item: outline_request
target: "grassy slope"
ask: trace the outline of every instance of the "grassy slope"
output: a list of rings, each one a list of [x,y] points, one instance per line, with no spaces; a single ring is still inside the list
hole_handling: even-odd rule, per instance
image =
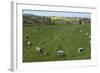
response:
[[[23,29],[24,32],[23,37],[24,38],[23,41],[23,61],[25,62],[42,61],[48,61],[65,60],[75,60],[84,59],[88,59],[92,56],[89,55],[91,54],[90,49],[91,51],[90,46],[89,39],[88,35],[85,34],[88,32],[90,36],[90,25],[46,25],[44,26],[24,26]],[[63,57],[59,56],[56,55],[56,51],[59,47],[59,45],[61,45],[65,52],[66,56]],[[35,48],[38,47],[44,48],[43,49],[43,53],[39,53],[35,52]],[[81,47],[85,49],[83,52],[79,53],[77,52],[78,48],[80,48]],[[31,41],[32,45],[33,46],[28,46],[27,43],[27,41]],[[46,52],[50,53],[49,54],[49,56],[45,55]],[[28,37],[30,38],[25,38],[26,35],[30,36]],[[81,29],[84,32],[80,32]],[[40,27],[40,31],[39,29]]]

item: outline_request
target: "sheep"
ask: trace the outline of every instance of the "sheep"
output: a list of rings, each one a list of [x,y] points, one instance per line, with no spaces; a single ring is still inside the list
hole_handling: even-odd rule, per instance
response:
[[[42,52],[42,49],[40,47],[36,47],[35,51],[38,52]]]
[[[90,34],[89,37],[90,38],[91,38]]]
[[[28,46],[31,46],[31,42],[29,40],[27,43]]]
[[[48,56],[49,56],[49,53],[47,52],[43,53]]]
[[[90,43],[91,45],[91,41],[90,39]]]
[[[82,32],[82,30],[79,31]]]
[[[57,53],[58,56],[65,56],[64,51],[65,50],[58,50]]]
[[[86,33],[86,35],[89,35],[89,33]]]
[[[84,48],[78,48],[78,52],[80,52],[84,51]]]

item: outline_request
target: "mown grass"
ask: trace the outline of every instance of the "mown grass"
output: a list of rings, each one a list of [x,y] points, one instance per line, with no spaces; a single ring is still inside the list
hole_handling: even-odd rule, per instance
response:
[[[77,60],[90,59],[91,57],[91,47],[90,40],[89,36],[91,35],[91,28],[90,24],[78,25],[65,25],[61,24],[59,25],[44,25],[40,26],[38,25],[28,26],[24,26],[23,24],[23,62],[30,62],[47,61],[52,61],[69,60]],[[56,52],[59,47],[60,45],[61,47],[64,51],[66,55],[67,56],[58,56],[56,53]],[[37,47],[38,47],[42,48],[43,52],[41,53],[36,52],[35,49]],[[79,54],[78,49],[79,48],[81,48],[79,47],[84,48],[84,51],[80,52]],[[31,42],[31,46],[29,46],[27,45],[27,41],[30,41]],[[47,55],[44,53],[48,52],[48,55]],[[86,33],[89,33],[87,36]],[[28,38],[25,37],[28,36]],[[81,30],[82,32],[79,31]]]

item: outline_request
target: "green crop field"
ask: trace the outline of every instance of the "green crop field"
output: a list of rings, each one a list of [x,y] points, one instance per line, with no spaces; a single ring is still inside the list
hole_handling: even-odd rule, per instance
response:
[[[23,25],[23,62],[31,62],[48,61],[53,61],[70,60],[79,60],[90,59],[91,57],[91,45],[90,41],[92,39],[88,36],[91,36],[91,25],[89,24],[80,25],[82,24],[73,25],[75,24],[70,25],[62,24],[56,24],[54,25],[28,25],[30,26],[26,25],[27,26]],[[62,56],[57,55],[57,50],[60,49],[60,48],[64,50],[64,54],[66,55]],[[36,47],[40,47],[42,50],[42,52],[38,52],[36,51]],[[78,52],[78,48],[83,48],[84,50],[80,52]],[[29,46],[27,43],[29,40],[31,44]]]

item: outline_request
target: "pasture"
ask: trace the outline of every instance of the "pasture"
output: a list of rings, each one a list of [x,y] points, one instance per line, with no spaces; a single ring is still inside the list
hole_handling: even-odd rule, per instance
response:
[[[85,25],[78,24],[76,25],[72,24],[68,25],[64,24],[56,24],[54,25],[28,25],[30,26],[26,25],[27,26],[23,25],[23,62],[33,62],[50,61],[55,61],[72,60],[81,60],[90,59],[91,57],[91,42],[90,44],[91,37],[90,39],[91,33],[91,25],[89,24],[83,24]],[[60,55],[57,55],[57,50],[63,50],[64,52],[64,56]],[[37,52],[36,50],[36,46],[37,47],[41,48],[41,52]],[[83,48],[84,50],[80,52],[78,52],[78,48]]]

